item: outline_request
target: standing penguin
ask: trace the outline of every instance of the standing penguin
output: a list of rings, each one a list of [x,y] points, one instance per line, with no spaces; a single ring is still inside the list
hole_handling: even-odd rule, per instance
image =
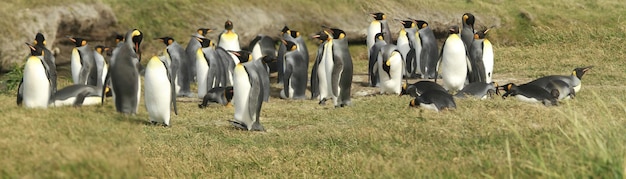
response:
[[[464,13],[462,17],[462,22],[463,26],[461,31],[461,35],[460,35],[466,47],[469,48],[471,45],[474,38],[474,33],[475,33],[474,29],[475,19],[474,15],[470,13]]]
[[[417,33],[417,31],[416,24],[411,20],[399,20],[403,27],[402,28],[399,32],[398,38],[396,44],[398,49],[402,55],[404,59],[403,64],[404,68],[403,69],[403,74],[405,77],[409,77],[409,76],[406,69],[407,64],[406,63],[409,59],[410,58],[414,58],[415,56],[415,50],[409,38],[409,34],[413,34]],[[410,57],[409,53],[411,53]]]
[[[451,92],[458,91],[462,89],[465,83],[469,66],[468,61],[466,49],[463,42],[459,36],[458,26],[451,26],[449,36],[445,41],[441,50],[441,56],[440,69],[443,80],[443,87],[447,90]]]
[[[204,38],[200,38],[196,39],[201,43],[201,48],[197,49],[196,59],[196,63],[198,95],[199,98],[203,98],[209,89],[220,86],[224,86],[226,81],[226,76],[223,71],[226,70],[220,59],[219,59],[215,50],[215,44],[210,39]]]
[[[419,67],[423,78],[428,79],[434,79],[436,76],[437,67],[437,63],[439,59],[439,52],[438,47],[437,40],[431,28],[429,27],[427,22],[422,20],[415,20],[416,25],[419,29],[418,31],[420,43],[421,44],[420,63]]]
[[[196,67],[196,58],[195,60],[197,49],[200,48],[200,44],[197,40],[197,38],[204,38],[208,33],[212,31],[212,29],[206,28],[201,28],[197,29],[196,34],[193,34],[187,45],[185,49],[185,53],[187,54],[187,58],[186,61],[183,61],[179,62],[179,69],[187,72],[182,73],[191,76],[187,78],[189,79],[195,79],[193,78],[197,76]]]
[[[379,70],[378,70],[380,81],[380,93],[383,94],[387,93],[400,95],[402,90],[402,56],[395,45],[392,44],[388,44],[381,49],[382,53],[382,59],[379,60],[378,64]]]
[[[69,37],[70,41],[71,41],[75,44],[75,48],[72,49],[71,64],[72,77],[74,81],[74,84],[83,84],[96,86],[99,80],[98,75],[96,64],[94,56],[94,50],[90,48],[85,39],[79,38]]]
[[[138,68],[140,66],[139,62],[141,57],[140,45],[143,39],[143,33],[137,29],[133,29],[126,33],[125,40],[116,47],[113,51],[111,59],[111,64],[108,71],[107,79],[106,81],[110,80],[111,82],[116,110],[121,113],[128,114],[137,114],[138,106],[140,100],[141,84]]]
[[[335,96],[334,101],[334,107],[340,107],[349,106],[351,103],[351,89],[353,74],[353,65],[351,56],[350,52],[348,48],[348,41],[346,38],[346,34],[343,30],[336,28],[329,28],[329,36],[333,35],[331,40],[332,54],[332,69],[330,81],[331,81],[332,93]]]
[[[547,106],[557,106],[558,104],[557,98],[560,95],[558,90],[554,89],[555,90],[548,91],[538,86],[530,84],[525,84],[518,86],[512,83],[510,83],[503,86],[499,86],[498,88],[503,90],[507,92],[501,96],[505,98],[509,96],[514,96],[519,100],[524,102],[535,103],[542,103]]]
[[[484,30],[476,32],[471,47],[468,48],[468,50],[472,72],[468,78],[470,83],[475,82],[482,82],[489,83],[492,81],[493,61],[494,56],[493,51],[492,45],[488,39],[485,39],[485,36],[489,29]]]
[[[259,59],[265,56],[272,59],[277,59],[276,55],[277,51],[275,44],[276,44],[275,40],[272,37],[264,35],[258,35],[250,42],[248,50],[249,48],[251,51],[252,59]],[[273,62],[269,64],[268,63],[269,71],[270,72],[277,72],[278,68],[277,64],[278,66],[277,60],[272,60],[276,62]]]
[[[581,80],[584,74],[594,66],[588,66],[586,67],[575,68],[572,72],[572,74],[568,76],[564,75],[555,75],[545,76],[534,80],[528,83],[529,84],[535,85],[545,89],[551,82],[557,80],[561,80],[566,83],[574,89],[575,93],[577,93],[580,91],[582,84]]]
[[[173,106],[174,112],[177,116],[176,97],[174,83],[172,76],[175,72],[171,71],[167,57],[160,57],[154,56],[149,61],[146,67],[145,72],[144,91],[146,108],[149,114],[149,119],[152,124],[162,123],[166,126],[170,126],[170,116],[171,106]]]
[[[31,53],[25,63],[23,73],[22,80],[19,86],[17,98],[17,104],[21,106],[23,104],[25,108],[46,108],[50,102],[51,97],[53,96],[52,89],[52,84],[50,78],[49,68],[47,64],[44,60],[45,53],[42,49],[30,44],[26,44],[29,46]]]
[[[376,42],[370,49],[368,67],[368,73],[369,79],[368,77],[369,84],[372,88],[373,87],[379,86],[380,79],[379,74],[379,66],[377,62],[382,61],[383,55],[383,53],[380,53],[383,47],[384,47],[388,44],[384,41],[384,35],[383,37],[382,33],[378,33],[377,35],[376,33]]]
[[[232,21],[228,20],[225,23],[225,29],[219,36],[218,41],[218,45],[226,50],[236,51],[240,51],[241,49],[239,43],[239,39],[238,34],[234,32],[233,27],[234,27]]]
[[[316,58],[313,65],[310,77],[310,83],[311,99],[314,99],[320,96],[320,90],[322,90],[321,85],[326,85],[320,83],[325,80],[325,61],[324,57],[325,49],[328,37],[328,35],[322,31],[321,32],[311,37],[314,39],[318,39],[319,44],[318,49],[316,53]],[[320,78],[324,77],[324,79]],[[324,62],[324,64],[321,63]]]
[[[307,86],[308,64],[301,52],[296,51],[299,47],[295,42],[289,41],[283,41],[288,52],[285,54],[284,67],[283,88],[280,93],[281,98],[302,99],[306,98],[305,94]]]
[[[192,65],[188,64],[188,58],[187,54],[180,44],[177,43],[173,38],[169,37],[162,37],[157,39],[160,40],[166,45],[166,49],[163,51],[163,55],[171,62],[171,69],[173,73],[173,78],[175,82],[176,92],[177,96],[192,97],[190,85],[192,82],[192,77],[196,75],[189,75]]]
[[[436,90],[429,90],[431,91],[427,91],[421,95],[410,101],[409,106],[412,107],[421,107],[427,109],[433,110],[438,112],[445,109],[454,109],[456,108],[456,104],[452,96],[448,93],[444,91]]]
[[[104,83],[106,76],[108,72],[108,65],[103,55],[109,49],[103,46],[99,45],[95,47],[94,58],[95,63],[97,71],[98,81],[96,87],[102,87],[107,85]]]
[[[55,57],[53,53],[46,47],[46,41],[44,35],[41,33],[37,33],[33,44],[36,48],[42,49],[42,51],[44,55],[44,60],[48,66],[49,68],[48,72],[50,77],[50,80],[52,84],[52,92],[56,94],[57,88],[57,75]]]
[[[366,41],[368,50],[372,48],[372,47],[376,41],[375,35],[379,33],[382,33],[384,37],[382,38],[388,43],[392,43],[391,34],[389,26],[386,19],[386,15],[385,14],[381,12],[376,12],[378,13],[374,13],[370,14],[374,19],[370,24],[367,31],[367,37]],[[368,56],[370,56],[371,51],[368,51]]]
[[[404,76],[408,78],[414,78],[422,76],[420,69],[421,69],[421,60],[422,46],[419,32],[416,23],[413,19],[408,21],[401,21],[404,25],[409,45],[409,50],[404,57],[405,62],[404,63],[405,71]],[[407,51],[404,46],[400,52]],[[406,27],[410,25],[409,29]]]
[[[237,64],[234,70],[234,83],[233,88],[234,92],[233,101],[235,107],[234,120],[229,121],[232,125],[242,130],[255,131],[265,131],[264,127],[260,123],[260,116],[265,90],[262,86],[267,84],[263,84],[261,79],[266,77],[258,75],[261,70],[265,71],[266,69],[259,68],[251,62]]]

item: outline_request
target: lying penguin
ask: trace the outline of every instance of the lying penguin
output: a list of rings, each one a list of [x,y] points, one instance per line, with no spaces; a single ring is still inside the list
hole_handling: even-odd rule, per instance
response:
[[[234,94],[233,88],[232,86],[229,86],[225,87],[217,87],[213,88],[207,92],[203,98],[202,103],[197,106],[200,108],[205,108],[207,107],[209,102],[213,103],[217,103],[222,105],[229,106]]]

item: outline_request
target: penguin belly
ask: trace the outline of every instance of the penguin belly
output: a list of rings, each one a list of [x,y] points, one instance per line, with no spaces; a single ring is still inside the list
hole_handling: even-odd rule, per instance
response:
[[[325,45],[324,49],[324,53],[318,69],[319,80],[320,96],[320,100],[324,100],[333,99],[334,101],[334,97],[332,89],[333,88],[332,83],[332,70],[334,66],[333,59],[332,60],[333,57],[332,42],[327,42]]]
[[[197,50],[196,63],[196,70],[197,76],[196,74],[198,93],[197,91],[198,97],[199,98],[203,98],[208,90],[208,85],[210,84],[207,84],[208,80],[208,75],[209,67],[207,61],[201,48]]]
[[[171,92],[170,83],[168,79],[167,72],[166,68],[162,62],[158,59],[151,59],[145,70],[145,81],[144,86],[145,103],[147,111],[149,114],[149,119],[151,122],[164,123],[165,125],[169,125],[170,116]]]
[[[234,103],[235,109],[234,117],[235,121],[243,122],[248,127],[248,131],[250,129],[254,120],[252,117],[250,109],[248,106],[250,96],[251,86],[250,81],[246,71],[244,67],[239,64],[235,69],[235,75],[233,83],[234,83],[233,88],[233,97],[232,102]]]
[[[492,44],[487,40],[484,40],[483,45],[483,60],[484,66],[485,71],[486,83],[491,83],[492,81],[493,70],[494,64],[494,56]]]
[[[41,59],[37,57],[31,56],[27,61],[24,67],[23,76],[23,105],[27,108],[47,108],[50,98],[50,83],[47,77],[47,75]]]
[[[253,60],[256,60],[262,57],[263,57],[263,56],[260,44],[258,43],[254,45],[250,54],[251,54]]]
[[[442,55],[441,70],[443,85],[446,90],[453,91],[458,91],[462,89],[466,80],[467,74],[467,68],[466,55],[465,48],[463,43],[457,35],[457,40],[448,40],[445,45],[443,51]]]
[[[438,112],[439,110],[437,106],[433,103],[428,104],[424,103],[420,103],[419,105],[420,107],[425,109],[437,111]]]
[[[368,58],[370,54],[369,50],[375,43],[375,35],[382,32],[382,27],[380,21],[376,20],[375,20],[371,22],[368,28],[366,41],[368,52]],[[387,40],[386,38],[385,40]]]
[[[226,50],[236,51],[240,51],[241,50],[239,42],[238,36],[236,33],[232,32],[226,32],[221,35],[218,46],[219,46],[223,48]]]
[[[528,97],[523,95],[517,94],[519,95],[515,95],[516,99],[520,100],[519,101],[531,103],[539,103],[542,101],[535,99],[537,98]]]
[[[409,40],[407,36],[406,32],[404,29],[400,31],[399,36],[397,40],[397,47],[399,51],[402,55],[403,61],[402,63],[403,75],[407,76],[406,67],[406,61],[403,59],[406,59],[409,51],[410,51]]]
[[[81,57],[79,52],[77,48],[73,48],[72,50],[71,59],[71,72],[73,83],[74,84],[78,84],[79,82],[79,77],[82,66],[81,61]]]

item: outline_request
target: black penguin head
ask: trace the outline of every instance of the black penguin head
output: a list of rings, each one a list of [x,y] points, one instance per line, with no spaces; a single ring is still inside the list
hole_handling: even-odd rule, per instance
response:
[[[234,27],[232,21],[228,20],[225,22],[225,26],[224,26],[226,30],[232,30]]]
[[[412,28],[416,26],[416,25],[413,20],[402,20],[400,21],[404,28]]]
[[[197,33],[201,35],[201,36],[205,36],[206,35],[210,32],[212,31],[212,29],[206,28],[199,28],[198,30],[197,28]]]
[[[37,33],[35,38],[33,46],[34,45],[41,45],[45,46],[46,44],[45,38],[43,34],[41,33]]]
[[[198,41],[199,42],[200,42],[202,48],[206,48],[212,46],[213,46],[213,44],[211,40],[207,38],[200,37],[196,37],[196,38]]]
[[[345,38],[346,35],[344,31],[340,29],[336,28],[329,28],[330,31],[329,31],[333,38],[334,39],[341,39]]]
[[[474,39],[485,39],[487,32],[491,29],[484,29],[486,30],[478,31],[474,34]]]
[[[290,41],[281,40],[283,41],[283,45],[284,43],[287,50],[288,51],[293,51],[297,50],[297,46],[294,42]]]
[[[249,51],[241,50],[243,51],[229,51],[232,53],[236,56],[237,56],[240,62],[240,63],[244,63],[252,60],[252,57]]]
[[[33,45],[29,43],[24,43],[29,47],[30,51],[30,55],[33,56],[43,56],[43,52],[42,48],[39,48],[35,46],[37,45]]]
[[[293,30],[289,30],[290,32],[290,36],[294,38],[300,37],[300,32],[298,31]]]
[[[102,54],[108,50],[108,48],[104,46],[100,45],[98,45],[94,48],[97,53]]]
[[[517,89],[517,85],[516,85],[513,83],[508,83],[508,84],[501,86],[498,87],[498,89],[503,90],[507,92],[511,91],[515,91]]]
[[[421,29],[428,27],[428,23],[426,21],[420,20],[415,20],[415,22],[418,28]]]
[[[473,14],[469,13],[465,13],[462,17],[462,19],[463,23],[469,25],[473,27],[473,26],[475,22],[475,18]]]
[[[577,77],[578,79],[582,80],[583,75],[589,70],[594,67],[592,66],[586,66],[588,67],[583,67],[574,69],[572,73],[572,75]]]
[[[86,45],[87,45],[87,41],[86,40],[81,38],[69,37],[69,40],[73,42],[75,46],[76,47],[80,47]]]
[[[449,33],[452,34],[459,34],[459,26],[453,25],[455,26],[451,26],[449,29]]]
[[[371,16],[376,20],[384,20],[386,19],[386,15],[385,14],[381,12],[376,12],[378,13],[372,13]]]
[[[140,45],[143,39],[143,33],[137,29],[133,29],[130,33],[129,36],[133,45],[133,48],[136,53],[137,54],[139,59],[141,59],[141,56]],[[127,38],[126,40],[128,40]]]
[[[162,38],[158,38],[154,40],[159,40],[165,44],[167,46],[171,45],[174,41],[174,39],[170,37],[160,37]]]
[[[380,32],[382,33],[378,33],[375,35],[375,39],[378,40],[384,40],[384,36],[382,35],[385,33]]]
[[[498,84],[496,82],[492,82],[491,81],[490,86],[492,89],[489,90],[494,90],[495,92],[495,94],[500,95],[498,88]]]
[[[264,64],[275,63],[277,62],[277,59],[273,57],[269,56],[266,55],[266,56],[261,57],[261,59]]]
[[[225,87],[224,95],[226,100],[230,103],[231,99],[232,100],[234,93],[233,87],[232,86],[229,86]]]
[[[281,31],[281,34],[289,33],[290,30],[288,26],[285,25]]]
[[[121,34],[115,33],[115,44],[117,44],[123,41],[124,41],[124,36]]]
[[[325,31],[320,31],[319,33],[311,37],[314,38],[318,39],[320,43],[321,43],[327,40],[328,38],[328,34],[325,33]]]

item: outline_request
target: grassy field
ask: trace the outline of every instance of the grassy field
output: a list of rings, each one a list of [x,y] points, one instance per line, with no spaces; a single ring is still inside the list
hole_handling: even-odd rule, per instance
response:
[[[583,77],[583,87],[575,99],[562,102],[560,106],[551,107],[498,98],[487,100],[457,99],[458,109],[439,113],[408,107],[409,97],[388,95],[353,96],[353,106],[337,109],[310,100],[296,101],[273,98],[263,105],[261,120],[268,132],[249,132],[236,130],[227,123],[233,116],[234,108],[212,105],[205,109],[198,109],[196,100],[184,99],[179,100],[179,115],[173,117],[171,129],[148,125],[148,115],[142,103],[137,116],[125,116],[116,113],[110,100],[103,106],[50,108],[46,110],[24,109],[15,105],[15,91],[0,93],[2,119],[0,123],[0,176],[6,178],[234,178],[340,178],[414,178],[418,177],[463,178],[622,178],[626,170],[626,118],[625,51],[622,46],[626,36],[626,24],[623,19],[626,3],[606,0],[582,2],[566,0],[546,2],[495,1],[469,1],[457,7],[450,1],[424,1],[426,7],[450,8],[455,7],[499,15],[504,24],[491,33],[496,55],[494,78],[500,85],[510,82],[523,83],[544,75],[569,74],[574,67],[596,66]],[[358,45],[350,48],[355,62],[355,78],[352,94],[373,93],[378,89],[361,86],[366,75],[365,47]],[[135,1],[103,1],[119,12],[120,26],[130,26],[134,21],[122,15],[149,11],[150,6],[137,6],[137,11],[121,11],[122,5],[130,5]],[[156,14],[154,18],[143,18],[136,23],[151,31],[156,25],[148,20],[163,22],[166,14]],[[146,42],[146,58],[156,53],[162,44]],[[352,15],[375,8],[370,2],[364,2],[360,9],[345,13]],[[69,85],[68,71],[62,71],[60,86]],[[293,2],[306,4],[312,9],[323,9],[321,5],[297,1]],[[350,1],[331,1],[338,4],[354,3]],[[419,3],[408,3],[423,10]],[[274,94],[281,87],[273,85]],[[182,29],[176,34],[188,34]],[[304,23],[300,27],[314,27]],[[170,18],[186,18],[182,15]],[[309,49],[317,48],[311,43]]]

